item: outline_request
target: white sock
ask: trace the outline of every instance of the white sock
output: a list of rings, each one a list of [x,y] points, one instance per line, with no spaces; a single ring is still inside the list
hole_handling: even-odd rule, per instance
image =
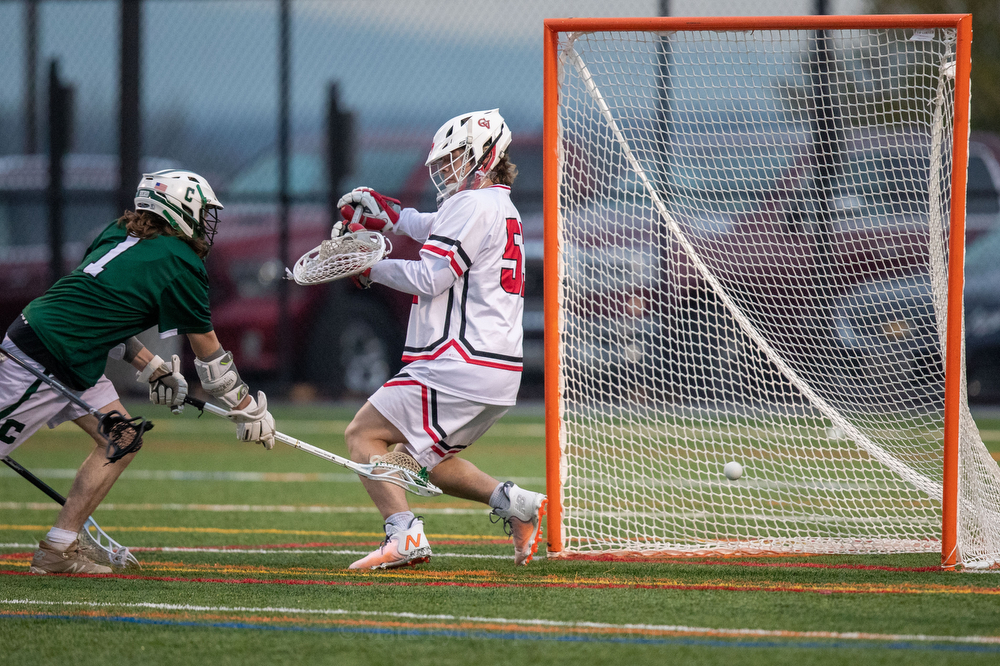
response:
[[[415,517],[412,511],[406,511],[393,514],[386,518],[385,523],[386,536],[390,538],[397,532],[407,530]]]
[[[491,495],[489,502],[489,506],[494,509],[501,511],[505,511],[510,508],[509,490],[514,484],[508,480],[508,482],[498,484]]]
[[[44,540],[52,546],[58,551],[65,551],[78,537],[78,533],[73,531],[61,529],[53,526],[48,532]]]

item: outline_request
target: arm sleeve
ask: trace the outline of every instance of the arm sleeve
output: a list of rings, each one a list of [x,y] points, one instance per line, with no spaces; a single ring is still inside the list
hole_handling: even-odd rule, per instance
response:
[[[430,233],[430,230],[438,213],[421,213],[412,208],[404,208],[400,213],[399,219],[393,228],[393,232],[398,235],[405,235],[420,242],[426,241]]]
[[[438,257],[421,253],[421,260],[384,260],[373,266],[369,278],[378,283],[383,284],[401,292],[424,297],[433,297],[450,288],[457,278],[451,270],[448,262]]]
[[[433,297],[445,291],[470,268],[478,253],[486,232],[483,211],[479,210],[478,199],[468,196],[454,199],[453,203],[436,215],[422,246],[419,260],[382,260],[371,269],[370,278],[374,281],[405,293],[421,296]]]

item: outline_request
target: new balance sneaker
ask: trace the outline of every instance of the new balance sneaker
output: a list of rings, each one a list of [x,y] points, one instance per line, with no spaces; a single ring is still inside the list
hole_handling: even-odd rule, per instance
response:
[[[111,568],[97,564],[86,557],[79,550],[79,540],[75,540],[64,552],[60,552],[43,539],[34,554],[29,571],[34,574],[78,573],[99,574],[105,574],[113,572]]]
[[[501,510],[494,508],[491,515],[503,520],[505,532],[513,538],[515,550],[514,565],[527,565],[535,554],[541,537],[541,517],[545,514],[546,495],[525,490],[508,481],[502,489],[511,502],[507,510]]]
[[[368,555],[356,561],[349,566],[350,569],[391,569],[415,565],[428,562],[432,555],[431,548],[424,533],[422,517],[414,517],[407,530],[400,530],[387,537],[380,547]]]

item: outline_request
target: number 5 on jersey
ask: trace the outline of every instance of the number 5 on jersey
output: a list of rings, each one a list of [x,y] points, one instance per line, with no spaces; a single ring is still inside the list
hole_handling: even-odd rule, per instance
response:
[[[506,218],[507,232],[507,239],[503,259],[514,263],[512,268],[507,263],[500,271],[501,287],[508,293],[524,296],[524,289],[525,269],[523,259],[523,235],[521,223],[517,218]]]

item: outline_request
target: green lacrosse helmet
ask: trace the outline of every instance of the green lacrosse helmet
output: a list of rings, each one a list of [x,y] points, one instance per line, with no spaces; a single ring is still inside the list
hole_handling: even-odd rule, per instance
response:
[[[217,211],[224,208],[206,179],[197,174],[189,171],[169,169],[143,175],[137,189],[135,200],[135,210],[151,212],[163,218],[176,230],[188,238],[204,238],[211,246],[218,222]]]

